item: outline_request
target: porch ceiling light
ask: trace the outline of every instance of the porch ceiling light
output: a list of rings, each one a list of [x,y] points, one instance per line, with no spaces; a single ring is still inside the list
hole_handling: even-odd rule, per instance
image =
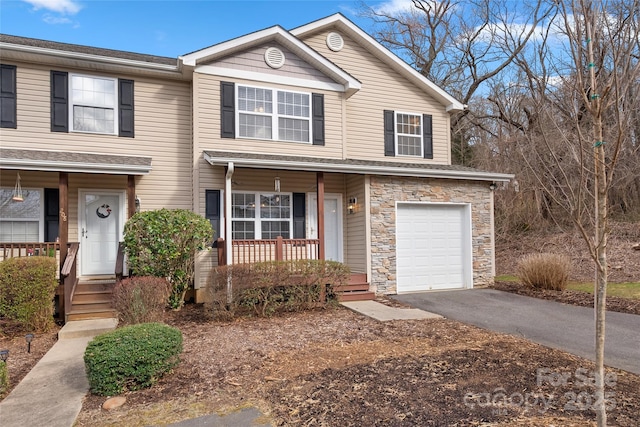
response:
[[[0,360],[6,363],[8,357],[9,351],[10,350],[6,349],[4,350],[0,350]]]
[[[12,200],[16,202],[23,202],[24,198],[21,186],[21,180],[20,175],[21,174],[17,173],[16,183],[14,189]]]

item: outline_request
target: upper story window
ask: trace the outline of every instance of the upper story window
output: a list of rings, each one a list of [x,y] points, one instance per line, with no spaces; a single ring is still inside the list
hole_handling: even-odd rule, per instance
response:
[[[307,143],[311,142],[311,94],[238,85],[237,89],[238,121],[238,136],[245,138],[269,139]]]
[[[51,132],[85,132],[113,135],[134,138],[134,84],[133,80],[118,79],[109,77],[82,75],[58,71],[51,71]]]
[[[16,66],[10,65],[0,64],[0,127],[5,128],[17,128],[17,119],[16,100],[17,96],[16,73]]]
[[[398,155],[423,157],[422,151],[423,147],[422,140],[422,116],[417,114],[396,112],[396,151]]]
[[[117,91],[116,93],[117,80],[113,78],[107,78],[76,75],[71,75],[70,84],[71,101],[70,105],[71,125],[72,123],[71,131],[91,132],[98,133],[115,134],[117,129],[117,118],[116,114],[117,104]]]
[[[403,112],[397,112],[389,110],[384,110],[384,148],[385,156],[403,156],[418,157],[428,159],[433,159],[433,142],[432,119],[432,115]]]
[[[224,81],[220,83],[221,116],[220,120],[221,138],[238,138],[261,139],[307,143],[321,146],[325,145],[325,133],[324,94],[309,93],[241,85]]]

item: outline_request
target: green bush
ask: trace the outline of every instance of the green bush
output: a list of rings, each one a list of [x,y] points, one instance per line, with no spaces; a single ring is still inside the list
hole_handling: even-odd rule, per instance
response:
[[[135,276],[120,281],[114,288],[112,295],[112,299],[114,308],[118,313],[119,320],[123,324],[133,324],[162,321],[165,313],[165,308],[167,304],[167,299],[171,291],[171,287],[166,279],[148,276]]]
[[[250,313],[264,317],[280,312],[300,311],[325,305],[332,302],[333,288],[347,283],[350,275],[348,267],[341,263],[332,261],[300,260],[291,262],[269,262],[233,265],[215,268],[212,272],[207,290],[208,294],[208,308],[216,318],[227,318]]]
[[[0,361],[0,398],[4,397],[9,388],[9,380],[7,364],[4,362]]]
[[[566,289],[569,277],[570,267],[570,259],[562,255],[547,253],[529,254],[521,259],[518,266],[518,276],[523,284],[527,286],[539,289],[552,290],[562,290]]]
[[[168,372],[179,363],[179,355],[182,351],[182,334],[178,329],[159,323],[145,323],[136,325],[127,326],[98,336],[89,343],[85,351],[84,358],[85,366],[90,386],[91,392],[98,395],[109,396],[117,395],[129,390],[137,390],[150,387],[164,374]]]
[[[53,316],[54,312],[53,301],[57,285],[56,276],[57,265],[55,258],[35,257],[11,258],[0,262],[0,316],[16,321],[26,329],[34,331],[47,331],[53,324]]]
[[[184,304],[184,296],[193,279],[195,260],[195,256],[198,251],[203,249],[212,241],[213,233],[210,222],[205,218],[190,211],[178,209],[174,210],[162,209],[137,213],[126,222],[124,233],[124,245],[128,258],[128,265],[136,275],[162,277],[166,278],[172,284],[172,291],[168,299],[170,308],[178,309]]]

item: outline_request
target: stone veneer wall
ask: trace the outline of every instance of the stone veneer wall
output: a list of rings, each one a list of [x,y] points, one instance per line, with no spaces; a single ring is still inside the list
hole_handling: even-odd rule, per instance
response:
[[[372,277],[371,282],[377,293],[392,294],[397,292],[396,271],[396,201],[416,202],[471,203],[472,225],[472,258],[474,286],[493,284],[492,264],[491,223],[491,208],[489,183],[441,179],[401,177],[372,176],[370,180],[371,248]]]

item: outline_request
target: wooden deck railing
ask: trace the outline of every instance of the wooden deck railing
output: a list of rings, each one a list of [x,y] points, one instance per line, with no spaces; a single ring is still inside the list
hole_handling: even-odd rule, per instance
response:
[[[55,257],[60,249],[60,244],[56,242],[28,242],[14,243],[0,242],[0,261],[10,258],[17,257],[40,256],[48,256]]]
[[[79,243],[75,242],[68,244],[68,251],[64,263],[60,272],[61,280],[63,281],[64,289],[64,303],[61,309],[61,316],[66,322],[66,317],[71,307],[71,303],[78,282],[77,273],[77,256],[79,248]]]
[[[233,264],[240,264],[255,263],[269,261],[289,261],[306,259],[315,260],[319,258],[319,239],[286,239],[279,237],[275,239],[247,240],[232,240],[232,255]],[[225,253],[225,245],[223,239],[218,239],[218,265],[225,265],[228,258]]]

